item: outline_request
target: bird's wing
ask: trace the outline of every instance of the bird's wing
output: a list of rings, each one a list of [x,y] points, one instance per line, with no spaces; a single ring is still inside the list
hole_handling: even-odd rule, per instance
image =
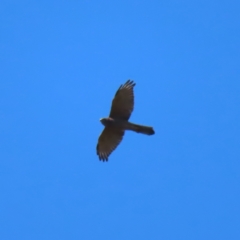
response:
[[[125,83],[126,84],[121,85],[117,91],[112,101],[112,104],[110,113],[110,117],[113,118],[117,118],[125,120],[127,120],[129,119],[134,107],[134,94],[133,89],[136,84],[133,81],[129,80]]]
[[[100,136],[99,137],[97,147],[97,155],[98,155],[100,160],[107,161],[109,156],[116,147],[118,146],[122,139],[124,135],[124,131],[120,129],[112,127],[105,127]]]

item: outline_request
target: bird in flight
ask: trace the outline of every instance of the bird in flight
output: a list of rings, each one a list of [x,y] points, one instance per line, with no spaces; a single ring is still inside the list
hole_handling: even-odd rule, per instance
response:
[[[134,81],[128,80],[126,83],[121,85],[117,91],[112,101],[111,111],[109,117],[101,118],[100,121],[105,127],[98,139],[97,148],[97,155],[99,156],[99,160],[108,161],[108,158],[112,152],[121,142],[123,137],[126,130],[130,130],[135,132],[144,134],[148,135],[152,135],[155,133],[152,127],[135,124],[128,121],[130,117],[134,107],[134,94],[133,89],[135,85]]]

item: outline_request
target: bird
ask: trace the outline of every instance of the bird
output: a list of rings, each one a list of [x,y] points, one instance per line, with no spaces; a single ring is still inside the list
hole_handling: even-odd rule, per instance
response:
[[[100,118],[100,122],[104,125],[104,128],[98,139],[97,147],[96,148],[98,157],[100,161],[107,161],[110,155],[116,148],[119,145],[123,138],[125,131],[128,130],[148,135],[152,135],[155,134],[153,127],[136,124],[128,121],[131,115],[134,108],[134,88],[136,84],[134,81],[129,79],[126,83],[121,85],[116,92],[114,97],[112,101],[112,104],[109,116],[110,117]]]

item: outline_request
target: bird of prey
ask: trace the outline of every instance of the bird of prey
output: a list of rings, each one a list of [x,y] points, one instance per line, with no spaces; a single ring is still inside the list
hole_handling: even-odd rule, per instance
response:
[[[97,155],[99,156],[99,160],[108,161],[109,156],[112,152],[118,146],[122,139],[126,130],[130,130],[135,132],[144,134],[148,135],[152,135],[155,133],[152,127],[135,124],[128,121],[130,117],[134,107],[134,94],[133,89],[136,84],[132,81],[128,80],[125,84],[121,85],[117,91],[113,99],[110,113],[109,117],[101,118],[100,121],[105,127],[98,139],[97,148]]]

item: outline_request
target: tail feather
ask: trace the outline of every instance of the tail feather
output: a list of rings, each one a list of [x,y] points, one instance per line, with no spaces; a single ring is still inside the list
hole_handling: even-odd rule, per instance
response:
[[[156,133],[155,132],[153,128],[149,126],[140,125],[136,124],[130,123],[130,127],[129,130],[135,131],[135,132],[144,134],[148,135],[152,135]]]

